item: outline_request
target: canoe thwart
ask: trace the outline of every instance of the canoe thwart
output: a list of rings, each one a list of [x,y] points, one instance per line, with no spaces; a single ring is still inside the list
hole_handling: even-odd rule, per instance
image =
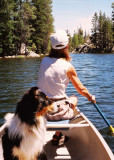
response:
[[[85,121],[81,121],[83,122],[81,123],[73,124],[68,123],[71,121],[69,120],[63,120],[61,121],[48,121],[47,124],[47,130],[67,130],[74,127],[87,127],[90,125],[88,124],[81,124],[84,122],[87,122]]]

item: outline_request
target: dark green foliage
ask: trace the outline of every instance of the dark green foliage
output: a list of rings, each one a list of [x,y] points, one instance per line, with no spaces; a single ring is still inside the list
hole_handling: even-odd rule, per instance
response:
[[[94,15],[92,21],[93,28],[92,29],[92,33],[91,40],[95,46],[96,48],[96,52],[103,52],[101,53],[111,52],[113,47],[113,44],[112,23],[111,19],[108,16],[107,18],[105,14],[106,13],[102,14],[101,10],[98,16],[96,12]]]
[[[79,45],[85,44],[84,43],[84,38],[83,31],[80,27],[77,32],[76,34],[75,30],[73,36],[71,39],[71,50],[75,50],[78,46]]]
[[[50,0],[32,0],[33,5],[36,7],[35,13],[36,19],[32,21],[33,26],[35,30],[35,31],[32,37],[37,49],[36,53],[43,53],[43,54],[47,52],[49,41],[50,34],[53,30],[53,18],[51,14],[52,10],[51,3],[53,2]]]
[[[13,21],[13,11],[14,1],[12,0],[4,0],[0,1],[0,56],[11,55],[13,54],[15,47],[14,48],[13,37],[13,28],[14,30]]]
[[[74,33],[72,39],[72,48],[75,49],[76,49],[79,44],[78,35],[79,34]]]
[[[32,6],[30,2],[26,0],[25,3],[23,0],[22,6],[20,11],[21,13],[21,25],[20,23],[21,27],[21,34],[20,39],[21,43],[23,43],[27,46],[31,45],[32,44],[32,40],[31,38],[32,34],[35,30],[32,25],[31,21],[36,19],[36,17],[34,13],[36,9],[34,6]],[[26,51],[25,52],[26,54]]]
[[[48,49],[49,41],[49,36],[53,29],[53,18],[51,13],[52,11],[51,7],[52,1],[50,0],[2,0],[0,2],[0,56],[5,57],[3,56],[9,55],[20,54],[20,52],[21,44],[24,43],[25,44],[27,48],[32,49],[38,53],[46,53]]]

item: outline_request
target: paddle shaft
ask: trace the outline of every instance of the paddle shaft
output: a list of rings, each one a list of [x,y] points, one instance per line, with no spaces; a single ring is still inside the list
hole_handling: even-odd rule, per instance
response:
[[[103,118],[108,126],[110,127],[111,125],[104,115],[103,114],[100,109],[97,105],[97,104],[92,102],[94,106],[95,106],[97,110]]]
[[[100,109],[97,105],[96,103],[92,102],[94,106],[95,106],[97,110],[103,118],[106,123],[109,127],[111,131],[112,136],[114,136],[114,128],[112,126],[103,114]]]

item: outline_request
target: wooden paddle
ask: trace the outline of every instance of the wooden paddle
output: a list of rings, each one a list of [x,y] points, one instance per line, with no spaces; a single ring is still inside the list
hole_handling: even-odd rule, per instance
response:
[[[110,123],[109,122],[101,111],[99,107],[98,107],[96,103],[92,102],[94,106],[95,106],[97,110],[100,114],[106,123],[109,127],[111,131],[111,134],[114,135],[114,129]]]

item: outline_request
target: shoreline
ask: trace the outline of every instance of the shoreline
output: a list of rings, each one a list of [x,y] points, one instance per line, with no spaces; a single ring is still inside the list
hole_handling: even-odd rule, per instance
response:
[[[44,56],[47,56],[49,54],[38,54],[34,55],[26,55],[28,56],[24,55],[18,55],[8,56],[0,57],[0,59],[4,59],[15,58],[40,58]],[[110,53],[82,53],[74,52],[70,52],[70,54],[102,54],[100,55],[105,54],[114,54],[114,52]]]
[[[38,54],[34,55],[33,56],[31,55],[26,55],[28,56],[24,55],[18,55],[8,56],[0,57],[0,59],[4,59],[15,58],[41,58],[42,56],[46,56],[48,54],[43,55],[45,54]]]

